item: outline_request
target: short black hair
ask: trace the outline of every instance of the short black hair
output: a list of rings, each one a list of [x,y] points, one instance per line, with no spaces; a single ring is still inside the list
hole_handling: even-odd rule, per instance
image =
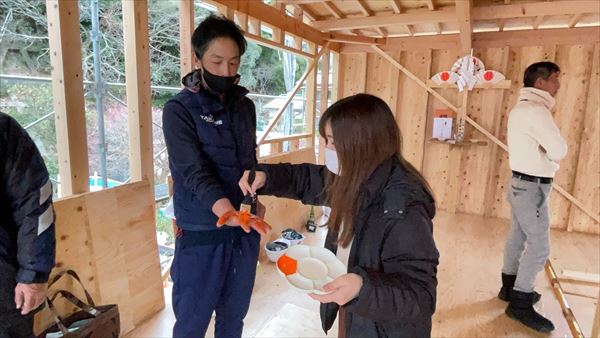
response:
[[[242,31],[241,28],[232,21],[221,15],[211,14],[197,26],[192,35],[192,46],[198,59],[202,58],[212,40],[223,37],[232,39],[238,46],[241,57],[246,50],[247,44]]]
[[[532,64],[525,70],[523,82],[525,87],[533,87],[538,78],[542,78],[546,80],[554,73],[560,72],[560,69],[558,65],[552,62],[547,61],[543,61]]]

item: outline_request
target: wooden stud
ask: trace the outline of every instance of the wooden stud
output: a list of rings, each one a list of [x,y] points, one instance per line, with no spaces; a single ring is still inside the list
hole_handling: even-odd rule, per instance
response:
[[[293,90],[288,95],[285,102],[279,109],[276,113],[274,118],[270,121],[263,135],[257,144],[260,146],[268,136],[270,132],[275,126],[275,125],[287,107],[301,87],[304,82],[313,70],[315,67],[318,61],[328,47],[329,43],[328,41],[325,46],[321,49],[314,59],[312,59],[307,68],[304,74],[297,83]]]
[[[380,27],[376,27],[377,32],[381,35],[382,38],[384,38],[388,35],[388,31],[384,28]]]
[[[414,36],[414,30],[412,26],[413,25],[405,25],[405,27],[409,36]]]
[[[319,117],[322,116],[328,107],[329,82],[330,62],[330,52],[326,51],[323,56],[321,60],[321,77],[320,98]],[[320,164],[324,164],[324,142],[319,142],[319,149],[317,163]],[[314,137],[319,137],[318,132]]]
[[[248,28],[247,32],[256,36],[261,36],[261,24],[260,20],[257,19],[252,17],[248,17]]]
[[[239,12],[235,12],[236,23],[241,27],[244,32],[247,32],[248,30],[248,17],[246,14]]]
[[[317,78],[317,74],[319,59],[323,59],[319,56],[314,59],[315,64],[306,79],[305,92],[306,103],[305,107],[305,120],[306,132],[314,136],[316,119],[316,102]],[[309,42],[308,44],[310,52],[316,52],[317,45]],[[314,147],[315,142],[314,137],[311,136],[308,147]],[[323,56],[327,55],[326,51],[323,47],[319,54]]]
[[[148,22],[148,9],[146,0],[134,1],[122,0],[123,12],[123,25],[126,80],[126,87],[129,131],[130,167],[132,182],[146,180],[154,187],[153,141],[152,132],[152,104],[150,82],[150,72]],[[152,199],[155,191],[151,189]]]
[[[83,83],[81,48],[81,42],[78,5],[76,1],[68,1],[46,0],[49,43],[53,97],[57,142],[57,146],[61,196],[67,196],[87,192],[89,188],[89,171]]]
[[[579,21],[582,18],[583,14],[574,14],[570,19],[568,25],[569,28],[573,28]]]
[[[331,97],[331,102],[335,102],[342,97],[341,91],[340,80],[340,53],[331,52],[332,56],[331,60],[332,62],[331,66],[332,70],[332,76]]]
[[[435,22],[437,23],[434,23],[435,30],[437,34],[442,34],[442,28],[440,23],[439,22]]]
[[[498,26],[498,31],[502,32],[504,29],[505,23],[505,19],[499,19],[497,20]]]
[[[179,35],[180,43],[180,74],[182,78],[187,74],[191,72],[195,67],[196,60],[195,53],[190,42],[191,41],[191,37],[195,28],[194,17],[194,0],[179,0],[179,27],[180,37]]]
[[[468,0],[464,1],[456,1],[456,8],[457,16],[459,20],[459,26],[461,46],[461,50],[464,55],[471,53],[472,37],[472,25],[471,20],[472,0]]]

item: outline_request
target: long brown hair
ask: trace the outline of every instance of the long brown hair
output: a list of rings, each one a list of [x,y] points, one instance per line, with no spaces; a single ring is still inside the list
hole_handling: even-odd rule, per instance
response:
[[[336,101],[325,111],[320,120],[319,127],[319,133],[327,141],[325,129],[326,124],[330,122],[341,176],[331,174],[327,176],[325,187],[326,198],[331,210],[327,227],[339,234],[339,243],[344,247],[348,246],[353,237],[353,223],[356,212],[360,207],[359,192],[369,177],[382,162],[394,155],[398,158],[402,167],[412,176],[422,183],[427,191],[432,192],[423,176],[401,155],[401,134],[392,112],[387,104],[381,99],[375,96],[367,94],[358,94]],[[338,233],[343,223],[343,230]]]

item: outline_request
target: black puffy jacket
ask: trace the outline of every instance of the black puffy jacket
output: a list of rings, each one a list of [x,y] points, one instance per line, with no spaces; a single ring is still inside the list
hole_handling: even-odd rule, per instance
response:
[[[43,160],[33,141],[22,127],[12,118],[0,111],[0,260],[12,266],[16,271],[15,280],[20,283],[45,283],[55,263],[55,243],[54,212],[52,202],[52,186]],[[12,271],[0,271],[0,274],[8,274]]]
[[[435,309],[437,280],[436,275],[439,256],[432,234],[432,219],[435,214],[434,200],[421,183],[403,169],[398,159],[394,157],[385,161],[376,169],[360,192],[361,206],[354,221],[354,237],[348,263],[348,272],[359,274],[363,279],[363,285],[357,297],[344,306],[346,311],[345,332],[348,337],[428,337],[431,333],[431,319]],[[323,205],[324,201],[323,187],[327,170],[324,166],[309,164],[293,165],[287,164],[265,165],[257,165],[257,170],[265,171],[267,175],[266,186],[258,193],[301,200],[304,204]],[[334,303],[321,304],[321,320],[325,333],[331,328],[338,312],[338,305]],[[337,234],[330,231],[327,236],[325,246],[333,252],[337,251]]]

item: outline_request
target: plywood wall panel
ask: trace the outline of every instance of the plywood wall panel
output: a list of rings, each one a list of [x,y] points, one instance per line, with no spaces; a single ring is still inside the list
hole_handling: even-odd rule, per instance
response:
[[[558,46],[555,61],[561,68],[560,80],[562,85],[556,97],[556,105],[554,110],[554,119],[568,145],[567,157],[560,162],[560,168],[555,177],[555,182],[562,186],[566,191],[572,191],[575,179],[580,150],[579,146],[585,118],[585,112],[588,95],[589,79],[592,68],[593,45],[577,45],[573,46]],[[553,192],[550,199],[551,224],[556,227],[566,229],[568,224],[571,203],[555,191]]]
[[[396,110],[396,102],[399,94],[398,87],[399,70],[391,64],[379,54],[372,53],[368,53],[367,60],[366,87],[366,92],[379,97],[385,101],[394,113]],[[390,54],[396,61],[399,57],[400,52],[394,52]]]
[[[349,54],[340,54],[340,73],[343,73],[343,80],[339,83],[342,96],[341,98],[366,91],[367,58],[367,53],[353,53]]]
[[[496,169],[490,164],[497,154],[497,146],[491,141],[485,146],[467,146],[462,149],[460,190],[458,207],[457,211],[474,214],[483,215],[485,208],[485,201],[487,193],[496,187],[486,184]],[[496,135],[503,98],[505,90],[499,89],[475,89],[469,95],[467,114],[475,121],[492,134]],[[505,73],[508,55],[508,48],[490,48],[477,53],[476,56],[484,60],[485,68]],[[486,140],[485,136],[471,127],[467,127],[465,133],[465,139]]]
[[[422,170],[422,165],[426,138],[427,122],[427,111],[429,96],[419,85],[402,73],[398,79],[398,91],[395,114],[398,125],[402,134],[402,152],[404,157],[414,166],[419,170]],[[431,78],[431,72],[432,54],[431,50],[423,50],[425,51],[402,52],[401,58],[397,61],[413,73],[420,78]]]
[[[592,64],[587,95],[587,100],[585,108],[585,116],[579,142],[580,148],[577,170],[574,185],[572,191],[573,196],[579,200],[590,210],[596,214],[600,214],[600,104],[599,100],[600,94],[600,44],[594,45],[594,54],[592,58]],[[569,223],[571,228],[576,231],[600,234],[600,224],[590,222],[590,218],[578,208],[572,205],[571,209]],[[562,86],[570,85],[563,81]]]
[[[458,196],[458,187],[460,172],[461,150],[457,147],[442,144],[426,142],[425,145],[425,152],[423,158],[422,172],[432,188],[436,199],[437,207],[443,210],[454,212],[456,211]],[[431,74],[435,74],[443,70],[449,70],[457,59],[459,55],[457,51],[436,50],[432,52],[432,61]],[[433,97],[429,99],[427,114],[427,121],[428,125],[426,133],[426,139],[431,138],[432,130],[433,113],[435,109],[445,109],[446,107],[438,100]],[[442,89],[438,92],[445,97],[451,103],[457,105],[458,101],[457,90],[451,89]]]
[[[79,274],[97,304],[118,304],[121,317],[121,333],[124,334],[164,307],[164,299],[154,217],[154,202],[149,184],[146,180],[106,190],[69,197],[55,202],[57,241],[57,264],[53,273],[65,269],[73,269]],[[51,322],[48,312],[44,310],[36,318],[36,329],[40,330]],[[58,308],[62,315],[69,313],[74,309],[61,301]],[[68,283],[61,285],[83,297],[78,286]]]

